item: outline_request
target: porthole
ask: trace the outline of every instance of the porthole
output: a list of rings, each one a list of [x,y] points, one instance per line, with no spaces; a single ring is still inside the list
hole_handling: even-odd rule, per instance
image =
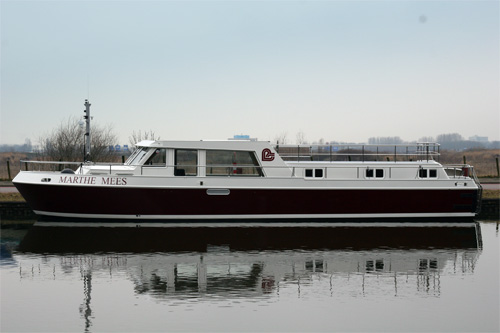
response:
[[[318,178],[322,178],[323,176],[323,169],[315,169],[315,177]]]
[[[419,171],[419,178],[427,178],[427,169],[420,168]]]
[[[305,177],[308,178],[323,178],[324,176],[324,170],[322,169],[305,169]]]
[[[366,173],[365,174],[366,178],[383,178],[384,176],[384,169],[366,169]]]
[[[372,169],[367,169],[366,172],[366,177],[369,178],[373,178],[374,176],[374,170]]]

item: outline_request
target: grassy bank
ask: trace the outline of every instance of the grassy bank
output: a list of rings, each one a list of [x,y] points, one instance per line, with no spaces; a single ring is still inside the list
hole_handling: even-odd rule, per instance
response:
[[[8,180],[9,175],[8,168],[8,163],[9,165],[11,178],[14,178],[20,170],[20,160],[24,160],[28,159],[28,153],[9,152],[5,152],[0,154],[0,180]]]
[[[479,150],[473,150],[461,152],[451,151],[441,151],[441,155],[438,161],[443,164],[464,164],[464,157],[466,163],[474,166],[476,172],[479,177],[498,177],[496,166],[496,158],[498,158],[500,154],[500,149],[483,149]]]
[[[0,202],[23,202],[25,201],[21,194],[16,192],[17,193],[0,193]]]
[[[500,190],[483,190],[483,199],[500,199]]]

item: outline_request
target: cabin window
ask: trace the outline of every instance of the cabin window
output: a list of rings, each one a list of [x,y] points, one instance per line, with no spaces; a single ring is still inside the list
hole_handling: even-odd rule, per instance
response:
[[[377,259],[375,262],[375,267],[377,271],[382,271],[384,268],[384,261],[381,259]]]
[[[175,165],[174,174],[177,176],[197,176],[197,150],[193,150],[175,149]]]
[[[429,177],[432,178],[437,178],[437,170],[435,169],[430,169],[429,172]]]
[[[145,164],[145,165],[150,166],[165,166],[166,164],[166,149],[162,148],[160,149],[156,149]]]
[[[138,165],[141,160],[142,160],[149,150],[149,148],[138,148],[129,158],[126,164],[131,165]]]
[[[305,177],[308,178],[323,178],[324,170],[322,169],[305,169]]]
[[[366,177],[369,178],[373,178],[374,176],[374,170],[372,169],[367,169],[366,172]]]
[[[427,169],[420,168],[419,171],[419,178],[427,178]]]
[[[370,260],[366,261],[366,270],[367,272],[371,272],[374,271],[374,262],[373,260]]]
[[[366,169],[366,173],[365,174],[366,178],[383,178],[384,176],[384,169]]]
[[[249,151],[214,150],[206,150],[206,172],[207,176],[263,176],[263,174],[257,159],[254,153]]]

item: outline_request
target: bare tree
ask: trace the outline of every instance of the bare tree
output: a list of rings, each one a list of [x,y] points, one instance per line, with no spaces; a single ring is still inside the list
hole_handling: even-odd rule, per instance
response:
[[[420,138],[419,137],[418,142],[434,142],[436,141],[434,137],[430,136],[425,136]]]
[[[441,134],[437,136],[437,141],[441,143],[446,143],[464,141],[464,138],[458,133],[451,133],[449,134]]]
[[[296,134],[296,142],[298,145],[303,144],[307,143],[306,142],[305,136],[304,132],[300,131]]]
[[[83,161],[84,138],[85,130],[78,119],[71,117],[66,121],[62,121],[59,126],[50,133],[39,138],[40,146],[40,158],[44,160],[67,161]],[[104,161],[111,161],[117,158],[109,149],[117,140],[116,136],[113,132],[111,126],[103,127],[96,125],[92,125],[91,146],[91,160],[95,162]]]
[[[377,145],[388,144],[402,144],[403,142],[403,140],[398,136],[394,136],[396,137],[371,137],[368,139],[368,143],[371,144]]]
[[[286,132],[282,132],[281,134],[275,137],[274,142],[279,145],[287,144],[287,134]]]

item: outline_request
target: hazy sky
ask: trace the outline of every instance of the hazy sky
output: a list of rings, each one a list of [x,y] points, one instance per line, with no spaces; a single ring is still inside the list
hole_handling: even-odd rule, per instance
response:
[[[5,1],[1,0],[1,93],[0,144],[22,143],[29,137],[33,142],[71,116],[83,117],[84,100],[89,97],[94,123],[112,125],[122,144],[127,144],[133,131],[153,131],[163,139],[225,139],[237,134],[248,134],[263,140],[272,140],[286,132],[290,143],[294,143],[297,132],[303,132],[307,140],[366,142],[369,137],[398,136],[406,140],[457,132],[466,137],[477,135],[488,136],[490,140],[500,140],[500,54],[499,1]]]

